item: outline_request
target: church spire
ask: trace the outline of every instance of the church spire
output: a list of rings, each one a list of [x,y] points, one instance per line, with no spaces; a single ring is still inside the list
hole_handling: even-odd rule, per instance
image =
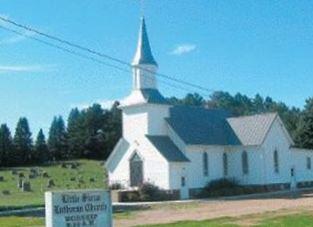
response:
[[[134,58],[132,62],[133,70],[133,90],[144,89],[157,89],[157,84],[155,74],[158,68],[158,66],[152,54],[149,41],[145,23],[145,20],[142,16],[141,22],[138,41],[137,48]]]
[[[132,64],[133,66],[146,65],[153,65],[157,66],[157,63],[153,57],[149,41],[144,17],[142,17],[141,20],[141,24],[140,28],[138,41],[137,48],[135,55],[133,59]]]

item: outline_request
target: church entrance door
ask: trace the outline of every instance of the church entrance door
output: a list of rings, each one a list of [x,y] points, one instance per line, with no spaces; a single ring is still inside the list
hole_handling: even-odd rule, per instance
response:
[[[143,182],[143,162],[139,155],[136,153],[135,153],[130,160],[130,186],[133,187],[140,186]]]

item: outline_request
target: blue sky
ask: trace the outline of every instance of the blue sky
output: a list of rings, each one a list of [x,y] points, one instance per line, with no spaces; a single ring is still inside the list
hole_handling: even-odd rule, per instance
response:
[[[311,1],[282,1],[266,0],[262,1],[236,0],[192,0],[167,1],[163,0],[146,0],[144,8],[150,41],[154,55],[159,64],[159,72],[175,76],[177,78],[199,84],[210,89],[228,91],[233,94],[239,92],[252,96],[259,93],[301,108],[307,97],[312,96],[313,72],[312,68],[313,54],[313,5]],[[109,103],[113,100],[123,98],[130,92],[131,82],[131,75],[62,52],[33,41],[19,37],[0,29],[0,122],[7,122],[13,131],[17,120],[21,116],[27,116],[35,135],[40,127],[47,131],[53,116],[61,114],[66,118],[70,109],[75,106],[83,107],[94,102]],[[61,0],[47,1],[25,0],[0,0],[0,14],[24,24],[130,62],[135,50],[139,25],[140,5],[138,0]],[[171,89],[162,83],[159,88],[165,96],[183,96],[186,92],[175,89]]]

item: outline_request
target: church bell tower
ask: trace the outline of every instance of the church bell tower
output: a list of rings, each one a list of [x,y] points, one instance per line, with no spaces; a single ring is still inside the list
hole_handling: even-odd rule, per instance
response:
[[[128,106],[132,106],[136,105],[152,103],[155,104],[167,104],[166,99],[158,92],[157,86],[156,73],[158,69],[158,65],[153,56],[150,45],[146,26],[144,18],[142,16],[140,27],[138,41],[136,51],[132,63],[132,90],[130,95],[121,101],[121,108]]]

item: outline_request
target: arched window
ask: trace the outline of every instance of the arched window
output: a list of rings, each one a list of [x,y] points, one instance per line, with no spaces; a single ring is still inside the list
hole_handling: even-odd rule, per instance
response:
[[[274,169],[275,173],[279,173],[279,161],[278,152],[279,151],[275,150],[273,155],[274,163]]]
[[[227,176],[228,174],[228,158],[226,153],[223,153],[223,172],[224,176]]]
[[[205,151],[203,154],[203,172],[204,176],[208,176],[208,155]]]
[[[311,158],[309,157],[307,157],[307,169],[310,170],[311,170]]]
[[[242,156],[242,170],[243,174],[248,174],[249,170],[248,159],[248,155],[246,151],[243,151]]]

